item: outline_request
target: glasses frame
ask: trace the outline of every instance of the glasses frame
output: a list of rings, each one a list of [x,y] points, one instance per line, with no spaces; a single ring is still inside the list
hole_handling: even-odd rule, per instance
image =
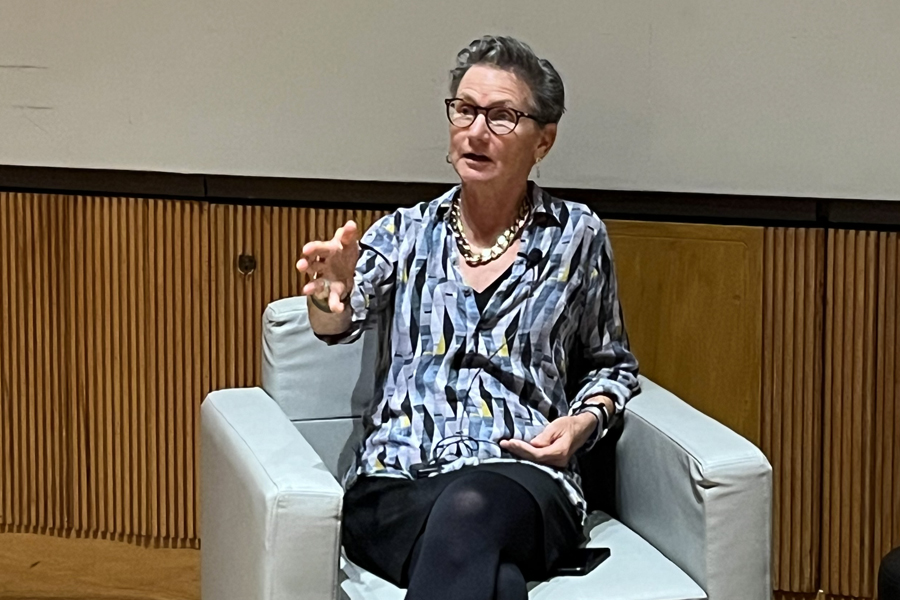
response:
[[[435,444],[432,450],[434,457],[432,460],[441,460],[448,452],[452,456],[456,456],[462,458],[477,456],[481,444],[487,444],[495,446],[500,449],[499,444],[491,440],[487,440],[475,438],[460,433],[456,433],[442,439]],[[468,451],[464,457],[462,451],[463,448]]]
[[[522,118],[528,118],[533,120],[539,124],[543,124],[543,121],[534,116],[519,110],[506,106],[483,107],[479,106],[460,98],[449,98],[444,100],[448,121],[455,127],[463,129],[470,127],[478,118],[479,114],[484,113],[485,119],[485,123],[490,131],[496,135],[507,135],[513,132]],[[489,112],[493,110],[505,110],[510,111],[516,116],[516,120],[512,127],[509,131],[501,133],[494,130],[491,126],[489,116]],[[457,101],[471,107],[476,111],[471,123],[464,126],[460,126],[453,122],[451,115],[451,104]]]

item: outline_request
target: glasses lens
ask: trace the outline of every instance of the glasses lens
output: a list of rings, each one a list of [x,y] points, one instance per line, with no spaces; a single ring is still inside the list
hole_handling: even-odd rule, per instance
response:
[[[467,127],[472,123],[477,115],[475,107],[459,100],[454,100],[448,104],[448,116],[451,123],[459,127]]]
[[[488,121],[491,128],[496,134],[505,134],[510,132],[515,128],[517,119],[515,113],[509,109],[504,107],[496,107],[489,110],[487,114]]]

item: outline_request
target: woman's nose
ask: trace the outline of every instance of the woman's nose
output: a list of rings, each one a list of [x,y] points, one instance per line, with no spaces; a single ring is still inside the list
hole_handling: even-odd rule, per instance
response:
[[[479,112],[473,122],[469,127],[470,134],[476,137],[486,137],[491,133],[487,125],[487,117],[483,112]]]

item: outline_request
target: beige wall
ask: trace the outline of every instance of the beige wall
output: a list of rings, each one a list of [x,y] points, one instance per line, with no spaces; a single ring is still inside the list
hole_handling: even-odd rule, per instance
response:
[[[0,0],[0,164],[40,165],[375,180],[453,181],[444,159],[447,135],[441,100],[446,94],[446,73],[458,48],[484,31],[521,36],[556,64],[567,82],[570,112],[564,118],[558,145],[541,169],[541,183],[558,186],[899,199],[900,195],[900,4],[895,0],[741,0],[620,0],[456,2],[212,0],[96,1]]]

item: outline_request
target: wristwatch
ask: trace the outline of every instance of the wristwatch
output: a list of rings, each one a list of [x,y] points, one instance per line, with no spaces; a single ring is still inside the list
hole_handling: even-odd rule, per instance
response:
[[[580,414],[586,412],[592,414],[596,419],[601,432],[605,431],[608,427],[610,418],[605,404],[601,403],[596,404],[590,403],[592,404],[585,403],[578,409],[576,414]]]

